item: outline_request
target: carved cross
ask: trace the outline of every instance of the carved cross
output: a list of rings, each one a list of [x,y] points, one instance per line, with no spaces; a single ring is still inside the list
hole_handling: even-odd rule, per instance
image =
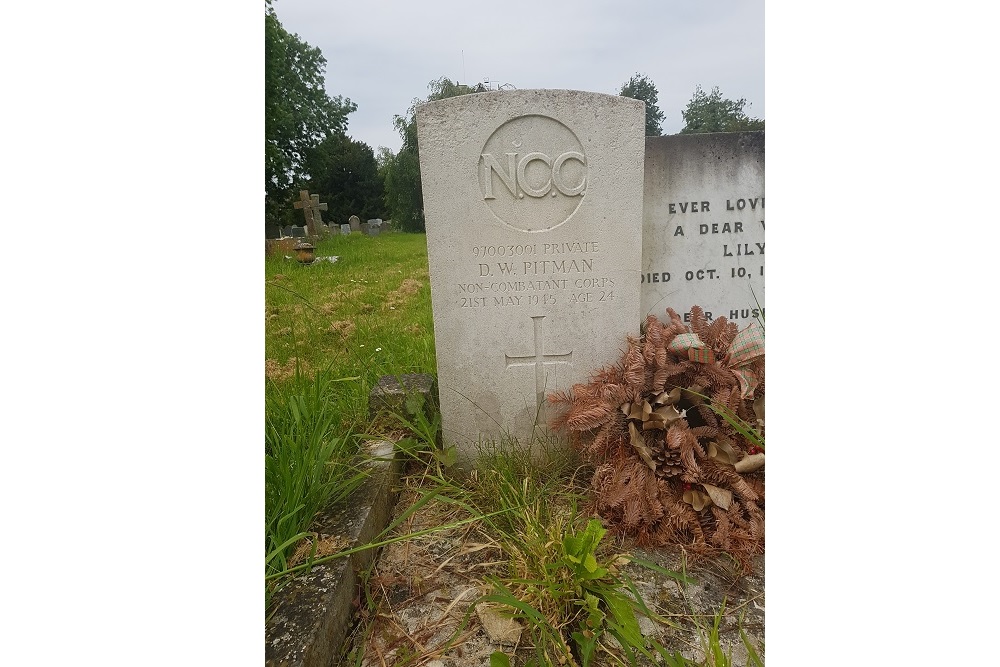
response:
[[[308,190],[300,190],[300,200],[293,203],[294,209],[302,209],[305,217],[308,236],[314,236],[318,235],[318,226],[321,222],[321,216],[320,211],[328,210],[328,203],[319,203],[319,195],[314,195],[310,196]]]
[[[561,354],[544,354],[541,326],[545,316],[532,316],[533,326],[534,351],[531,355],[523,356],[512,356],[505,353],[506,367],[534,365],[535,369],[536,385],[536,412],[540,410],[544,402],[545,379],[544,366],[563,363],[567,364],[571,363],[572,351]]]

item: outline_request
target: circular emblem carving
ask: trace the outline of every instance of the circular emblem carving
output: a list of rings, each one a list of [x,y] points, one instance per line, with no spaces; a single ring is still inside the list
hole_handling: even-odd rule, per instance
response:
[[[497,128],[485,143],[477,166],[479,183],[484,201],[496,218],[513,229],[529,232],[548,231],[566,222],[578,208],[586,193],[588,172],[587,161],[582,144],[570,129],[555,119],[540,115],[526,115],[511,120]]]

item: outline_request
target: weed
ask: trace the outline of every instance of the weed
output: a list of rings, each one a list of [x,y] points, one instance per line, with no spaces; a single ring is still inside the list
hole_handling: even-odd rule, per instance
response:
[[[505,507],[513,510],[487,518],[507,557],[506,575],[487,577],[493,591],[479,601],[503,605],[524,622],[535,648],[534,665],[591,665],[599,651],[614,657],[604,635],[614,638],[630,663],[640,655],[653,659],[639,628],[636,613],[654,617],[632,582],[618,570],[627,560],[621,553],[601,558],[598,551],[605,532],[598,518],[585,521],[576,508],[585,491],[577,486],[578,467],[573,456],[548,449],[533,457],[531,449],[497,445],[480,453],[481,464],[474,478],[469,500],[483,513]],[[498,655],[491,659],[502,664],[503,659]],[[538,457],[546,461],[540,467]]]

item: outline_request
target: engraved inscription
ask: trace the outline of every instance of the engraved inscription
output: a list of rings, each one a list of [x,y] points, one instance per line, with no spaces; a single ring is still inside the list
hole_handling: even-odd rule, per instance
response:
[[[698,294],[701,301],[705,292],[682,291],[686,285],[691,290],[703,290],[712,281],[752,283],[756,280],[759,284],[764,275],[764,248],[763,235],[765,222],[762,218],[765,201],[763,196],[751,197],[729,197],[724,200],[724,215],[736,217],[732,213],[742,211],[746,214],[758,214],[756,222],[749,219],[696,222],[690,218],[673,218],[678,214],[719,212],[723,211],[722,200],[713,201],[692,198],[683,202],[671,202],[667,204],[670,216],[666,222],[673,247],[672,257],[683,257],[694,266],[673,266],[673,272],[665,270],[666,266],[647,266],[640,278],[640,284],[659,283],[672,283],[678,287],[669,293]],[[719,308],[732,321],[752,319],[763,316],[763,309],[757,301],[757,309],[748,304],[733,308]],[[762,296],[762,284],[757,293],[750,291],[754,300]],[[684,245],[687,240],[698,252],[693,252]],[[710,313],[706,312],[706,318],[711,319]]]
[[[457,285],[460,298],[458,304],[462,308],[481,308],[553,305],[560,303],[603,303],[615,301],[616,279],[599,274],[604,269],[595,263],[600,252],[599,241],[570,241],[546,243],[472,246],[472,254],[475,258],[488,260],[477,264],[478,274]],[[558,258],[515,261],[520,256],[558,256]],[[576,277],[577,275],[598,273],[595,277]],[[497,293],[512,295],[502,299]],[[501,261],[487,262],[491,257]],[[493,293],[491,299],[483,295]]]
[[[572,356],[572,351],[560,354],[545,354],[543,350],[543,341],[541,329],[542,321],[546,316],[531,316],[533,327],[534,353],[524,356],[513,356],[505,353],[506,368],[511,368],[517,366],[528,366],[533,365],[535,369],[536,389],[536,412],[540,410],[544,403],[545,380],[544,365],[571,364]]]
[[[585,196],[588,179],[588,161],[581,142],[570,129],[555,119],[540,115],[526,115],[511,120],[497,128],[483,146],[476,169],[483,200],[497,219],[513,229],[530,232],[548,231],[563,224],[575,213]]]

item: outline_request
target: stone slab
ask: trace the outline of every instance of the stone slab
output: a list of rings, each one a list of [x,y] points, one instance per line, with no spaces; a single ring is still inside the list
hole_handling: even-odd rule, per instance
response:
[[[334,667],[343,657],[343,645],[352,622],[353,604],[360,582],[359,573],[368,568],[375,558],[376,550],[370,549],[315,567],[308,573],[299,576],[272,596],[272,613],[267,621],[265,631],[265,663],[267,667]],[[395,487],[402,469],[402,456],[396,454],[393,443],[383,441],[373,443],[372,456],[376,458],[371,475],[360,489],[346,502],[326,509],[309,528],[321,534],[344,536],[350,541],[350,548],[371,542],[388,524],[397,493]]]
[[[627,335],[638,335],[644,138],[644,105],[636,100],[598,93],[552,90],[488,91],[419,105],[416,113],[438,366],[438,379],[445,444],[456,446],[463,468],[474,462],[480,439],[496,440],[511,435],[526,445],[534,436],[550,439],[544,395],[587,380],[592,371],[617,360]]]
[[[371,391],[369,397],[369,418],[374,420],[380,412],[395,413],[410,419],[414,416],[407,404],[407,398],[413,394],[419,395],[422,400],[418,401],[427,419],[432,420],[437,408],[438,401],[437,394],[437,384],[434,376],[427,374],[405,374],[397,376],[393,375],[382,376],[375,387]]]
[[[340,231],[342,235],[350,235],[352,231],[352,228],[350,224],[344,224],[340,225]]]
[[[714,317],[724,316],[742,329],[764,313],[764,132],[748,132],[647,137],[645,155],[642,278],[642,311],[664,319],[667,306],[684,315],[696,304]]]

